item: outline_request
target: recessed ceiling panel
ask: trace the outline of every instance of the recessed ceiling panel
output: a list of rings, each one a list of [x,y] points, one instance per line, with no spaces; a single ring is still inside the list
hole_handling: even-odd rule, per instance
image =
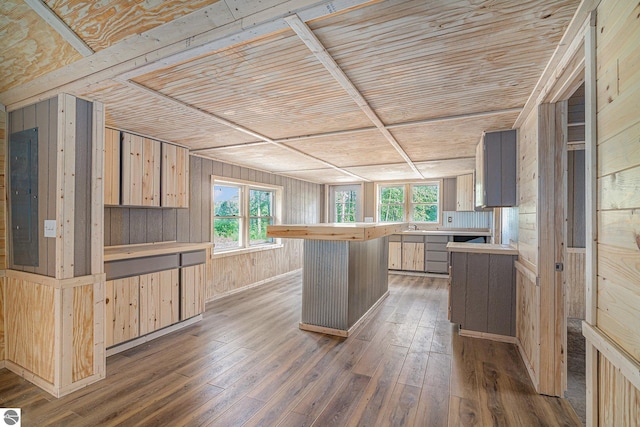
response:
[[[376,165],[387,163],[400,163],[404,160],[387,139],[377,130],[367,131],[327,137],[315,138],[292,142],[286,145],[290,146],[340,167]]]
[[[362,180],[346,173],[342,173],[335,169],[330,168],[326,169],[321,169],[298,171],[293,171],[283,172],[284,175],[294,178],[323,184],[329,184],[362,182]]]
[[[420,178],[411,168],[408,164],[404,163],[398,164],[389,164],[374,166],[366,166],[345,168],[345,169],[370,181],[383,181],[406,180],[416,180]]]
[[[576,0],[550,0],[499,2],[442,1],[437,2],[414,1],[385,1],[347,13],[312,22],[310,26],[335,60],[365,97],[385,124],[390,124],[440,116],[522,107],[528,98],[580,2]]]
[[[475,156],[475,148],[481,137],[483,131],[487,131],[511,129],[518,115],[518,111],[499,115],[482,117],[475,117],[422,124],[390,129],[392,133],[405,151],[414,162]]]
[[[135,79],[138,83],[188,104],[226,119],[273,139],[371,126],[371,122],[355,103],[291,30],[280,33],[142,76]]]
[[[273,172],[292,171],[311,169],[321,169],[327,167],[320,162],[309,158],[281,147],[268,143],[269,144],[255,145],[247,147],[242,146],[198,152],[198,154],[204,156],[217,160],[224,161],[248,167],[253,167],[261,170]]]
[[[144,93],[119,83],[114,82],[97,90],[78,94],[104,103],[106,112],[106,122],[108,126],[141,134],[184,145],[192,149],[199,149],[254,142],[256,138],[209,119],[197,113],[158,98],[150,97]]]
[[[426,162],[416,163],[416,166],[426,179],[433,178],[452,177],[474,172],[475,166],[475,157],[469,158],[462,158],[447,160],[439,160]]]

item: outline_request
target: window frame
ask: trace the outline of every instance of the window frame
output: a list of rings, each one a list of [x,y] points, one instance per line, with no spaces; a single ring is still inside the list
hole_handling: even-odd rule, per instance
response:
[[[400,222],[407,222],[428,225],[442,225],[442,201],[443,183],[441,179],[439,180],[411,181],[377,183],[376,186],[376,222],[383,222],[381,216],[381,210],[382,206],[381,193],[383,188],[396,187],[402,187],[404,196],[403,207],[403,220]],[[438,197],[437,204],[427,203],[413,203],[412,190],[414,186],[429,186],[435,184],[438,188]],[[432,222],[422,221],[415,221],[413,217],[414,215],[414,207],[418,205],[426,205],[424,204],[437,205],[437,221]]]
[[[280,224],[281,220],[283,187],[279,186],[212,175],[211,178],[211,210],[210,219],[211,231],[210,240],[213,244],[213,254],[219,256],[264,250],[282,247],[282,242],[280,238],[274,238],[269,242],[262,242],[251,245],[250,225],[252,219],[259,218],[272,218],[272,224]],[[239,239],[239,247],[223,249],[216,249],[215,244],[215,219],[218,218],[215,214],[215,185],[239,188],[239,207],[240,211],[238,217],[240,222]],[[252,216],[250,210],[250,198],[251,190],[271,192],[271,215]],[[227,217],[223,216],[222,218],[236,218],[236,216]]]

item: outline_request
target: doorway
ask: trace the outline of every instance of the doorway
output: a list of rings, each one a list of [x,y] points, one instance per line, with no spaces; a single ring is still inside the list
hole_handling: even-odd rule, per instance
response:
[[[586,193],[585,180],[585,88],[583,82],[567,100],[566,159],[566,198],[565,202],[566,222],[563,284],[565,292],[566,338],[566,370],[567,386],[564,394],[583,423],[586,423],[585,343],[581,325],[585,318],[586,288],[585,276],[586,246],[586,230],[585,199]]]

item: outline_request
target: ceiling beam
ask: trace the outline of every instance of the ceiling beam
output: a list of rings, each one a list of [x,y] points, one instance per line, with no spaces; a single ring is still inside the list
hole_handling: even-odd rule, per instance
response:
[[[314,0],[280,0],[276,4],[265,10],[250,14],[238,19],[234,18],[225,2],[219,1],[167,23],[130,37],[73,63],[0,93],[0,102],[6,105],[10,111],[50,98],[61,92],[73,93],[116,77],[129,78],[241,43],[290,27],[281,19],[295,11],[308,20],[320,18],[354,8],[364,6],[378,0],[328,0],[319,2]]]
[[[118,82],[130,88],[144,93],[162,101],[168,103],[189,114],[196,114],[203,118],[234,129],[238,131],[254,137],[262,141],[276,146],[311,160],[318,162],[323,165],[362,181],[368,182],[369,180],[341,168],[333,164],[283,144],[279,143],[268,137],[252,130],[186,103],[156,91],[143,85],[132,81],[120,79],[114,79]],[[205,150],[197,150],[201,153]]]
[[[41,0],[23,0],[42,18],[66,41],[83,56],[86,57],[93,55],[94,51],[60,18]]]
[[[367,102],[355,86],[318,39],[308,26],[302,21],[298,15],[294,14],[284,18],[284,19],[320,62],[356,103],[388,141],[417,175],[422,178],[424,177],[407,154]]]

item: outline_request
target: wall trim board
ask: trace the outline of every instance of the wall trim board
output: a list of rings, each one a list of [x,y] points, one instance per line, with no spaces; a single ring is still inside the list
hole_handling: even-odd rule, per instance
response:
[[[73,96],[66,94],[59,94],[58,99],[57,155],[56,180],[56,220],[57,224],[56,239],[56,268],[55,277],[59,279],[72,278],[74,273],[74,241],[75,207],[73,201],[75,197],[75,151],[76,129],[76,100]]]
[[[56,387],[51,383],[40,377],[32,372],[13,362],[9,360],[4,360],[5,368],[42,389],[55,397],[58,397]]]
[[[459,335],[461,336],[484,339],[500,342],[515,344],[517,345],[520,341],[516,337],[512,336],[508,336],[484,332],[472,331],[473,330],[459,329]]]
[[[597,85],[596,41],[597,35],[596,22],[598,13],[594,11],[590,15],[590,26],[585,35],[585,117],[586,121],[585,130],[585,240],[586,247],[585,264],[585,319],[588,324],[596,324],[597,302],[597,206],[597,107],[596,99]],[[599,414],[598,385],[599,381],[598,366],[598,351],[587,339],[586,348],[586,419],[588,427],[597,425]]]
[[[103,273],[84,276],[75,277],[67,279],[57,279],[47,276],[15,270],[7,269],[4,277],[27,281],[41,285],[58,289],[68,289],[102,282],[106,280],[106,275]]]
[[[533,385],[537,393],[539,389],[539,384],[537,376],[533,367],[527,357],[526,352],[520,340],[516,336],[516,345],[521,358],[529,375],[529,379],[530,379]]]
[[[529,281],[533,283],[537,286],[539,286],[539,283],[537,275],[534,271],[530,269],[528,265],[524,263],[520,260],[517,260],[513,262],[516,269],[516,270],[523,274]]]
[[[610,338],[596,326],[594,326],[583,320],[582,325],[583,334],[587,340],[588,344],[592,345],[614,365],[617,367],[627,380],[640,390],[640,362],[638,361]]]
[[[205,300],[205,303],[207,303],[221,299],[235,294],[243,292],[247,290],[262,286],[275,280],[279,280],[284,278],[298,274],[302,272],[302,268],[297,269],[293,270],[263,280],[235,289],[219,294],[217,294],[210,298]]]

